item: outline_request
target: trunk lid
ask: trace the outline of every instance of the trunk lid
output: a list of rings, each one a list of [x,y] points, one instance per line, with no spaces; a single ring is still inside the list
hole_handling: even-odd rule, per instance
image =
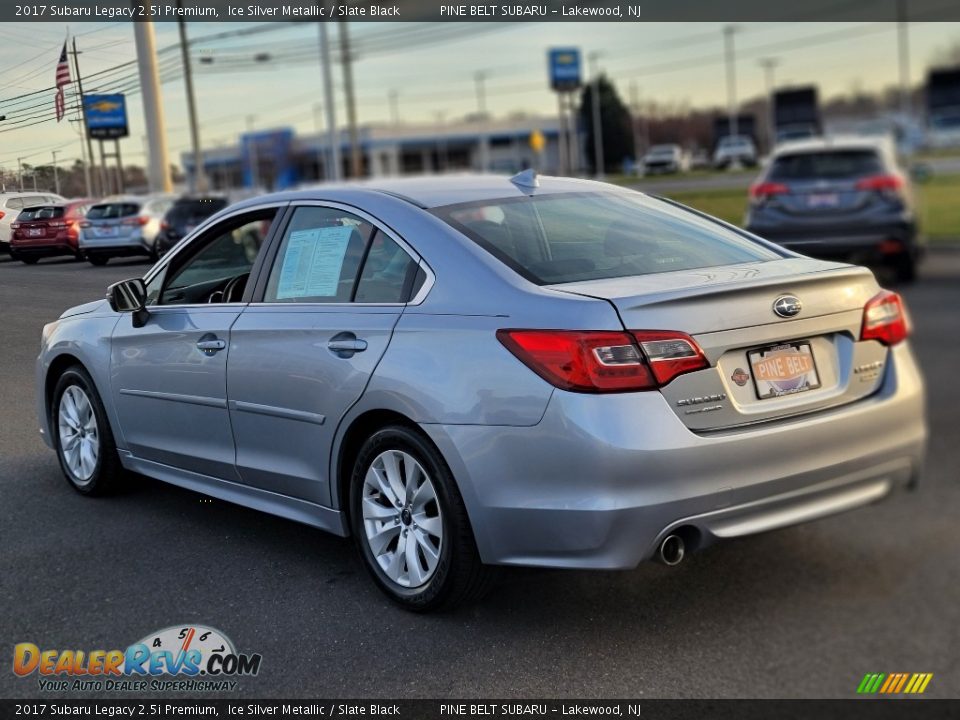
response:
[[[627,330],[676,330],[692,335],[702,349],[711,367],[679,376],[660,390],[678,416],[691,430],[706,431],[726,429],[834,407],[869,395],[879,387],[888,350],[876,341],[859,342],[864,305],[880,291],[869,269],[803,258],[550,286],[554,290],[607,300],[614,306]],[[800,301],[799,313],[783,318],[774,310],[775,301],[786,295]]]

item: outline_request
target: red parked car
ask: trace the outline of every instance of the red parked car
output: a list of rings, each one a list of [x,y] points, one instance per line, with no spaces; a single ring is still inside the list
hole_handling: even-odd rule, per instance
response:
[[[82,259],[78,244],[79,223],[95,200],[81,199],[59,204],[37,205],[23,209],[11,227],[10,253],[12,257],[28,264],[36,263],[40,258],[58,255],[73,255],[77,260]]]

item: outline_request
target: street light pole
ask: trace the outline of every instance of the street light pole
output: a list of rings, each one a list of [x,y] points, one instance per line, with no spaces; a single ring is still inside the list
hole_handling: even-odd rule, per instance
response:
[[[189,46],[186,31],[186,22],[182,19],[178,19],[178,26],[185,85],[194,170],[191,180],[191,188],[194,192],[203,193],[207,191],[207,182],[201,149],[191,65]],[[177,0],[177,7],[182,10],[183,6],[182,0]]]
[[[593,78],[592,99],[592,118],[595,159],[595,171],[597,179],[603,179],[605,174],[602,120],[600,97],[600,76],[597,61],[602,54],[598,52],[593,52],[588,55],[588,60]]]
[[[60,184],[57,163],[57,156],[59,151],[53,149],[52,153],[53,159],[53,166],[55,185],[55,193],[60,196]]]
[[[906,18],[907,9],[905,0],[898,0],[897,5],[898,50],[900,79],[900,109],[906,123],[912,112],[912,105],[910,83],[910,71],[908,25]]]
[[[18,166],[18,192],[23,192],[22,169],[22,162],[23,158],[17,158]]]
[[[728,100],[729,135],[734,136],[738,134],[735,58],[734,35],[738,30],[737,26],[729,25],[723,28],[725,49],[726,76]]]
[[[768,149],[772,150],[776,142],[776,124],[774,94],[775,90],[775,81],[774,74],[776,66],[779,64],[779,59],[771,57],[762,59],[758,62],[764,71],[766,95],[768,104],[767,121]]]
[[[256,138],[252,135],[256,116],[252,114],[246,115],[246,127],[251,153],[251,180],[254,191],[259,187],[259,159],[257,149]]]

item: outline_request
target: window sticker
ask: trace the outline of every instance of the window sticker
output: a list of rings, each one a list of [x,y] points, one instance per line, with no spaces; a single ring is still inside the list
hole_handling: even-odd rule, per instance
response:
[[[277,294],[278,300],[302,297],[336,297],[343,264],[349,240],[354,229],[347,225],[299,230],[290,234],[279,279]]]

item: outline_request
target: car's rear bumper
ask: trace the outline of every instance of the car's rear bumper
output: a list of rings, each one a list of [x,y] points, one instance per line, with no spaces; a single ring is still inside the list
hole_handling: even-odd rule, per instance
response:
[[[915,250],[916,244],[916,225],[911,221],[899,221],[886,224],[848,223],[833,225],[827,224],[786,226],[778,224],[771,226],[748,221],[747,230],[770,241],[797,252],[818,257],[882,256]]]
[[[145,237],[139,236],[135,238],[123,239],[91,239],[81,238],[79,245],[81,251],[89,255],[112,256],[151,255],[152,245]]]
[[[653,555],[662,537],[679,526],[691,527],[701,543],[781,527],[857,507],[879,499],[916,479],[922,466],[926,436],[922,380],[907,344],[894,348],[882,388],[872,397],[843,407],[747,428],[696,435],[684,426],[659,392],[592,396],[556,391],[539,426],[523,428],[458,425],[423,425],[457,476],[484,562],[503,564],[612,569],[633,567]]]
[[[10,254],[16,256],[47,256],[67,254],[75,254],[79,251],[77,245],[65,238],[51,238],[39,240],[13,240],[10,245]]]

